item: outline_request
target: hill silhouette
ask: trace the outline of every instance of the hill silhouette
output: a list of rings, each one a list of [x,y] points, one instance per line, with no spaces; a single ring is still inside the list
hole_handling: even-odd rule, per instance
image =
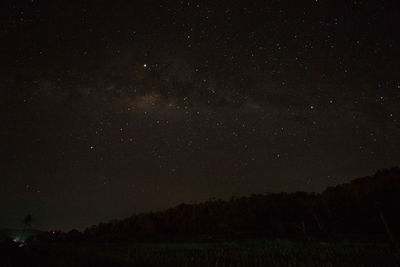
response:
[[[388,170],[379,171],[373,176],[355,179],[349,183],[328,188],[321,193],[307,193],[303,192],[254,195],[247,197],[233,198],[228,201],[218,200],[212,200],[197,204],[182,204],[163,211],[134,215],[128,218],[99,224],[85,229],[83,233],[72,232],[63,236],[59,235],[60,239],[75,238],[98,241],[209,241],[232,240],[247,238],[258,238],[263,239],[282,238],[294,240],[320,240],[333,241],[338,240],[381,241],[398,239],[400,233],[399,229],[400,221],[397,213],[400,209],[400,168],[396,167]]]

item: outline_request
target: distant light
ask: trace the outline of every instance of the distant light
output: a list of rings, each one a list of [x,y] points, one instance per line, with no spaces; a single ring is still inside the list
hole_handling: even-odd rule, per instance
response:
[[[147,68],[147,64],[144,64],[143,67],[146,68]]]
[[[55,231],[52,231],[53,236],[55,233]]]

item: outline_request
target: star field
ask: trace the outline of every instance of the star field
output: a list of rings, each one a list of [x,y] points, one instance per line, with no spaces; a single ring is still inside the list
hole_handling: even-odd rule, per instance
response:
[[[191,202],[268,192],[319,191],[353,177],[371,174],[376,170],[398,165],[400,156],[400,95],[398,19],[399,4],[395,1],[301,1],[294,4],[289,1],[169,1],[121,2],[99,1],[94,4],[71,1],[36,1],[2,3],[0,37],[2,117],[1,165],[3,185],[0,189],[1,209],[5,212],[0,221],[0,226],[15,227],[24,213],[33,213],[37,219],[37,227],[44,229],[62,229],[81,228],[102,221],[129,216],[133,213],[162,209],[184,202]]]

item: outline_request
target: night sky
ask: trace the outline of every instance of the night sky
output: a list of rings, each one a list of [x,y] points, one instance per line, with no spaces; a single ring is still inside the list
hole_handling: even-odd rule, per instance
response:
[[[400,18],[400,4],[396,1],[224,1],[46,1],[33,0],[29,1],[2,1],[0,8],[0,97],[1,101],[0,152],[0,227],[22,227],[20,222],[27,213],[33,213],[33,227],[45,230],[81,228],[116,218],[124,218],[136,213],[161,210],[182,203],[194,203],[210,199],[273,192],[311,191],[320,192],[326,187],[349,181],[354,178],[373,174],[376,170],[399,165],[400,153]]]

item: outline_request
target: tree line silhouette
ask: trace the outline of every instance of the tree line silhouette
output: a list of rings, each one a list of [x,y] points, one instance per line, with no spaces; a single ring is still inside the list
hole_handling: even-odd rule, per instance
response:
[[[396,167],[391,169],[379,171],[373,176],[356,179],[349,183],[328,188],[321,193],[307,193],[303,192],[254,195],[247,197],[233,198],[228,201],[218,200],[212,200],[197,204],[183,204],[163,211],[134,215],[128,218],[120,220],[114,220],[89,227],[82,232],[73,230],[68,233],[47,233],[41,236],[41,239],[78,241],[82,240],[99,241],[214,241],[246,239],[251,238],[266,239],[281,238],[293,240],[314,240],[325,241],[346,240],[373,241],[396,240],[399,236],[400,216],[396,216],[400,210],[400,168]]]

